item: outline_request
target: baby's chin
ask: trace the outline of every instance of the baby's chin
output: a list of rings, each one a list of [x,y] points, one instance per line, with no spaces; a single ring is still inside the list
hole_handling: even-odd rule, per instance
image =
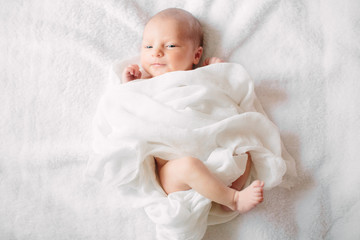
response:
[[[149,71],[149,75],[152,77],[155,77],[160,76],[166,73],[170,72],[172,71],[164,71],[166,70],[161,71],[157,70],[159,71]]]

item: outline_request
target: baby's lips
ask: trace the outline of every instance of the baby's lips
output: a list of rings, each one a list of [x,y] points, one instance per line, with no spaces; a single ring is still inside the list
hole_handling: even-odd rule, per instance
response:
[[[161,63],[153,63],[150,65],[157,66],[162,66],[166,64]]]

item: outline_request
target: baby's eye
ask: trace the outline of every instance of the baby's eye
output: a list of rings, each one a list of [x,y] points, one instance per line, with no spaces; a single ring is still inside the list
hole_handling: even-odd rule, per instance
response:
[[[173,48],[177,47],[173,44],[171,44],[166,46],[169,48]]]
[[[148,45],[146,46],[144,47],[148,49],[152,48],[153,47]]]

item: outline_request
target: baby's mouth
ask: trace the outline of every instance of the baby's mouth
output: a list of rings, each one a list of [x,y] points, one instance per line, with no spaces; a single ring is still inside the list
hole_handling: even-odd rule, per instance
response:
[[[160,67],[165,66],[165,64],[159,63],[152,63],[151,66],[156,67]]]

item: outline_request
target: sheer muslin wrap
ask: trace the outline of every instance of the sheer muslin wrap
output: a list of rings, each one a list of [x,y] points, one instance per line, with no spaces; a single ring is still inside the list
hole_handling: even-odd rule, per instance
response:
[[[294,160],[287,152],[282,143],[278,128],[268,119],[255,95],[253,82],[243,67],[234,63],[215,64],[189,71],[170,72],[151,79],[140,79],[122,85],[120,79],[123,63],[115,63],[110,72],[110,81],[100,100],[93,123],[93,154],[87,166],[86,175],[100,180],[106,185],[116,187],[128,204],[134,207],[143,207],[147,215],[156,225],[158,239],[201,239],[205,232],[207,225],[226,222],[237,216],[237,212],[225,212],[216,204],[192,190],[177,192],[166,195],[157,181],[155,170],[154,156],[169,160],[190,156],[200,159],[224,184],[229,185],[244,172],[247,160],[246,151],[251,153],[253,165],[247,184],[256,179],[264,180],[266,190],[278,186],[290,188],[296,173]]]

